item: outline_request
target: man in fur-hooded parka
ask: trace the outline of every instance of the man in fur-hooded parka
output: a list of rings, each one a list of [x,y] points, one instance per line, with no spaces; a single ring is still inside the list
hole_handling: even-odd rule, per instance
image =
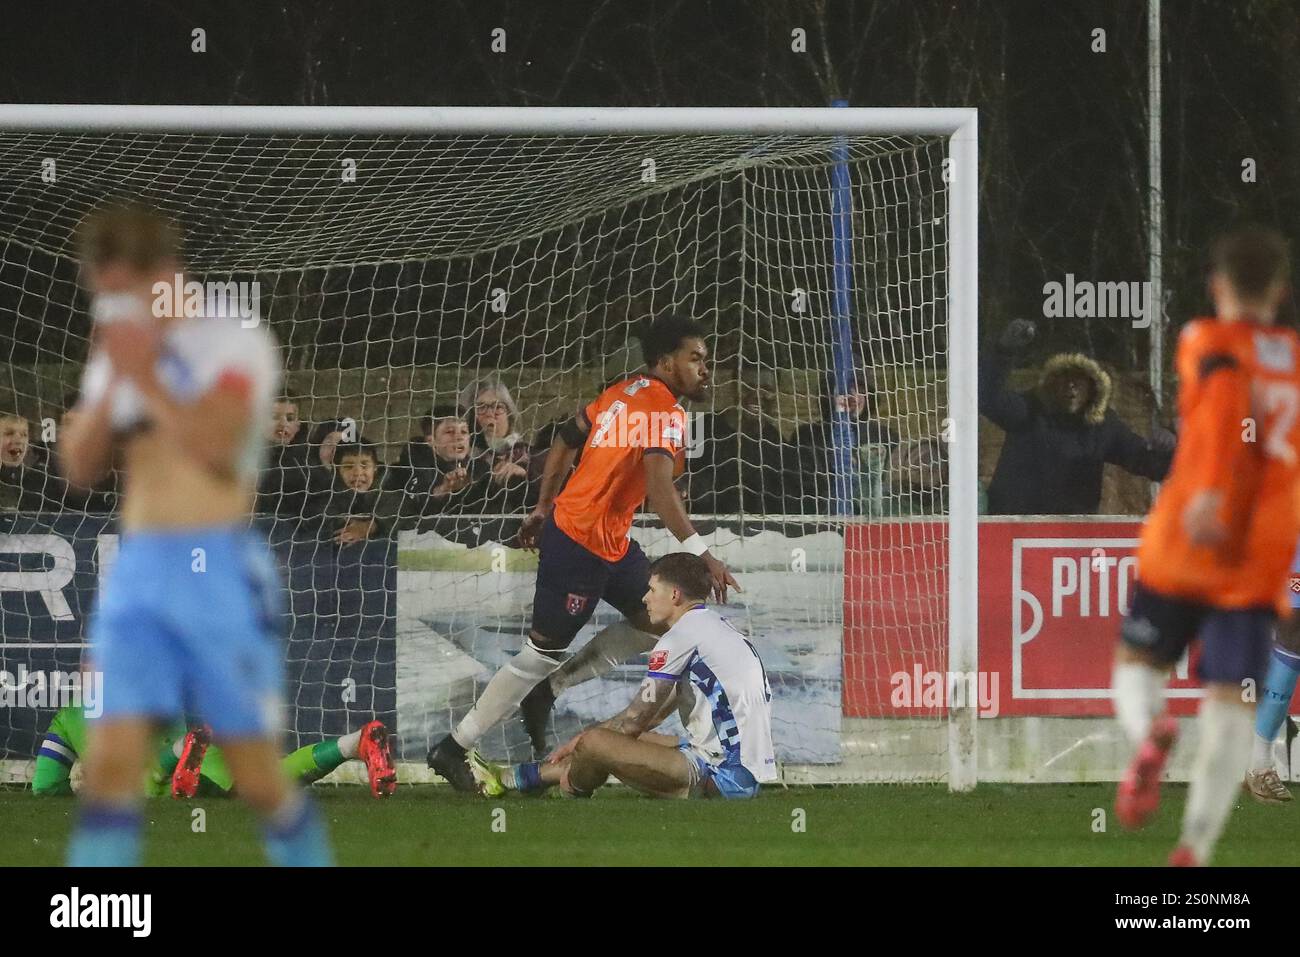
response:
[[[979,372],[979,412],[1007,433],[988,491],[988,514],[1095,514],[1100,507],[1104,466],[1108,463],[1157,482],[1166,476],[1174,452],[1174,435],[1159,428],[1150,440],[1139,435],[1121,420],[1112,407],[1112,379],[1095,360],[1078,353],[1053,355],[1045,364],[1037,388],[1024,392],[1011,391],[1005,381],[1015,359],[1034,338],[1035,329],[1026,319],[1011,322],[994,348],[982,350]]]

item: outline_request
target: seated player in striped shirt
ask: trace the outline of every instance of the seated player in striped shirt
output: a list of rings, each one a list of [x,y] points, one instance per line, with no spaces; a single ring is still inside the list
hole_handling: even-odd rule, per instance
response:
[[[218,747],[210,745],[211,733],[205,728],[187,731],[181,722],[159,735],[157,758],[144,786],[149,796],[160,796],[170,791],[173,797],[230,796],[234,788],[233,778]],[[283,758],[281,766],[289,778],[305,785],[317,781],[349,760],[361,760],[366,766],[372,794],[376,797],[391,796],[397,785],[396,773],[392,763],[388,730],[380,721],[371,721],[357,732],[302,747]],[[72,769],[86,750],[87,732],[85,715],[80,707],[65,707],[56,713],[43,738],[37,756],[32,783],[33,793],[39,796],[72,795]]]
[[[660,557],[651,567],[650,583],[644,601],[650,622],[668,629],[651,652],[647,675],[627,708],[616,716],[577,735],[542,763],[534,762],[505,767],[486,762],[475,750],[469,754],[472,771],[484,794],[493,798],[509,790],[537,791],[558,785],[570,796],[589,796],[611,776],[650,796],[668,798],[702,797],[749,798],[757,794],[760,784],[777,778],[771,732],[770,689],[762,663],[751,642],[703,602],[713,588],[712,572],[702,558],[679,552]],[[652,733],[676,709],[687,733],[684,737]]]

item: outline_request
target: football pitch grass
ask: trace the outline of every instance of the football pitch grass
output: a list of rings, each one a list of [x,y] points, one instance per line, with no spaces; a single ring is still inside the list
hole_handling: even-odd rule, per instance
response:
[[[377,801],[362,787],[318,787],[313,790],[328,821],[340,864],[377,866],[690,865],[983,865],[1142,866],[1163,864],[1175,841],[1186,787],[1169,785],[1156,821],[1140,833],[1123,832],[1111,813],[1114,785],[980,786],[975,792],[957,796],[938,786],[846,786],[831,788],[769,788],[753,802],[653,801],[616,787],[585,801],[515,796],[493,800],[458,795],[443,786],[403,786],[392,799]],[[155,798],[146,804],[147,865],[258,865],[262,858],[252,815],[234,800],[211,799],[186,802]],[[0,866],[59,865],[76,808],[75,798],[39,798],[20,790],[0,790],[0,818],[6,838],[0,845]],[[1300,845],[1289,840],[1300,807],[1259,805],[1242,794],[1214,863],[1225,865],[1300,865]],[[191,830],[196,807],[206,812],[206,832]],[[1098,807],[1105,812],[1105,831],[1094,831]]]

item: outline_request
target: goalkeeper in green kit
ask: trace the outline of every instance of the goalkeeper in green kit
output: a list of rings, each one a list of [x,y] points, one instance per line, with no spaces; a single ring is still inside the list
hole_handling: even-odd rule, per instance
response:
[[[232,793],[233,778],[218,747],[210,745],[210,733],[204,728],[190,730],[178,723],[160,734],[156,762],[144,786],[150,797],[171,793],[173,797],[228,796]],[[391,755],[390,734],[380,721],[370,721],[360,731],[300,748],[282,759],[281,768],[288,777],[306,785],[320,779],[350,759],[365,762],[372,793],[376,798],[393,794],[397,781]],[[86,718],[80,707],[65,707],[55,715],[42,741],[37,755],[32,786],[35,795],[71,795],[71,770],[84,752],[88,736]]]

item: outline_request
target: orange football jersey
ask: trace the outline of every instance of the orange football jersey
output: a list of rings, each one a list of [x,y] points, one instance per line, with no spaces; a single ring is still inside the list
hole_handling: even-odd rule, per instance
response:
[[[1138,580],[1158,593],[1193,600],[1226,610],[1273,605],[1283,617],[1290,614],[1287,583],[1300,529],[1300,503],[1297,499],[1300,451],[1300,338],[1289,328],[1199,318],[1183,328],[1175,360],[1179,379],[1180,436],[1171,468],[1142,531],[1138,555]],[[1228,532],[1225,542],[1213,547],[1192,545],[1185,533],[1182,514],[1197,491],[1215,489],[1223,493],[1222,517]]]
[[[637,375],[611,386],[583,410],[590,428],[578,467],[554,503],[555,524],[571,538],[606,561],[617,561],[626,553],[633,516],[647,495],[642,461],[645,454],[670,454],[674,460],[674,476],[682,474],[686,436],[685,412],[665,382],[648,375]]]

